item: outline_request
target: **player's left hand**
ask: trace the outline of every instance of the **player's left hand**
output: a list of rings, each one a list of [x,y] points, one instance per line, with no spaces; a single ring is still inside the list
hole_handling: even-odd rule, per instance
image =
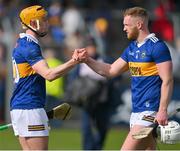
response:
[[[158,123],[160,125],[164,126],[168,124],[168,116],[167,111],[160,111],[162,110],[158,111],[155,119]]]
[[[85,48],[81,48],[83,49],[75,49],[75,50],[72,56],[73,59],[80,62],[85,62],[87,60],[88,56],[87,52]]]

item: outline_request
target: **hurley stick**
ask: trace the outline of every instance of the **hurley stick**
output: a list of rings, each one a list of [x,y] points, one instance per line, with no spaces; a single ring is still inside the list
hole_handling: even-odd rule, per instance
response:
[[[68,103],[64,103],[60,105],[59,105],[56,107],[55,107],[51,110],[47,112],[47,115],[49,119],[53,119],[64,120],[69,119],[71,117],[72,111],[71,107]],[[12,125],[10,122],[9,124],[5,124],[0,126],[0,131],[7,129],[10,127],[12,127]]]
[[[151,121],[150,122],[154,122],[154,123],[148,127],[145,127],[141,129],[141,130],[131,136],[135,139],[140,139],[148,137],[151,132],[156,128],[157,128],[158,124],[159,123],[155,122],[154,121],[154,118],[149,116],[145,116],[144,115],[143,120]],[[168,117],[169,118],[176,114],[176,113],[180,112],[180,108],[177,108],[177,109],[170,113]]]

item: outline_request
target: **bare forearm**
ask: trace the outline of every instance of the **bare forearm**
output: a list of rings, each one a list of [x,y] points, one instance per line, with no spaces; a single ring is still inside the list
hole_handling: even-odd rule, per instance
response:
[[[160,102],[159,111],[167,111],[168,106],[169,102],[169,101],[171,98],[173,87],[173,78],[170,78],[169,80],[162,83],[161,90],[161,97]]]
[[[89,57],[86,62],[87,65],[97,73],[103,76],[107,77],[111,77],[110,72],[111,65],[103,62],[99,62]]]
[[[54,68],[49,68],[48,71],[45,76],[45,79],[49,81],[52,81],[64,75],[70,70],[78,63],[72,59],[67,62]]]

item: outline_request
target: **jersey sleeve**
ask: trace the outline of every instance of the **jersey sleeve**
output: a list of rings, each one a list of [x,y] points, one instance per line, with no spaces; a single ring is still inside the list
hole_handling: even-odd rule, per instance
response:
[[[152,56],[155,62],[158,63],[165,62],[166,61],[170,61],[171,59],[171,57],[169,49],[165,43],[163,42],[157,42],[154,47],[152,52]]]
[[[29,46],[30,47],[26,50],[25,57],[25,58],[27,61],[31,66],[38,62],[39,61],[43,59],[44,59],[42,55],[41,50],[39,45],[33,45]]]
[[[120,57],[125,61],[128,62],[128,57],[129,47],[127,47],[123,52]]]

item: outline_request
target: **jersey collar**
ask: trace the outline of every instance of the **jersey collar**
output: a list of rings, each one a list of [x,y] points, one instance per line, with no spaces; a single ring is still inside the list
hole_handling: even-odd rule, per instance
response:
[[[19,34],[20,38],[28,37],[26,38],[38,44],[38,40],[33,36],[29,34],[23,33],[21,33]]]
[[[148,35],[147,36],[144,40],[143,42],[139,43],[136,41],[137,46],[140,47],[148,40],[156,35],[153,33],[152,33]]]

